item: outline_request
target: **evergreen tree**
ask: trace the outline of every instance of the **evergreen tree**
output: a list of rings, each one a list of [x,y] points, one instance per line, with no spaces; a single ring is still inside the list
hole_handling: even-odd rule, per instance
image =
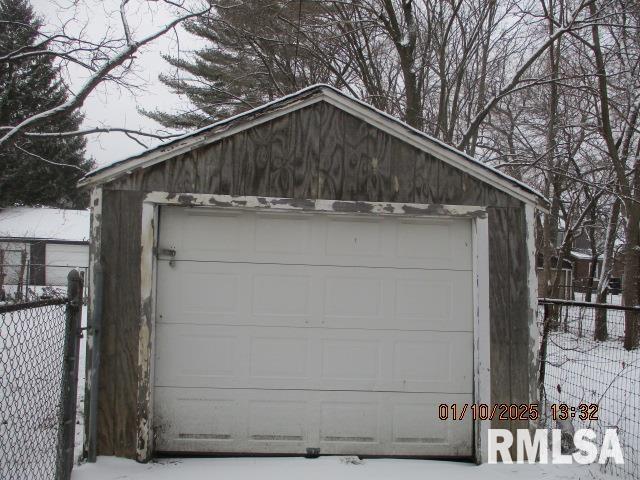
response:
[[[20,134],[9,144],[0,148],[0,207],[14,205],[44,205],[71,208],[85,208],[88,202],[87,194],[77,189],[76,184],[85,171],[93,167],[93,161],[85,159],[85,139],[79,136],[35,138]],[[65,87],[51,55],[37,55],[13,61],[0,61],[0,126],[12,126],[37,113],[60,104],[67,99]],[[0,0],[0,58],[19,49],[27,49],[37,43],[42,23],[34,14],[32,7],[26,0]],[[70,115],[59,115],[29,132],[73,131],[78,129],[82,121],[82,115],[75,113]],[[51,162],[76,166],[80,168],[56,165]]]
[[[174,69],[173,73],[160,75],[160,80],[175,92],[186,97],[191,104],[182,112],[142,111],[146,115],[167,127],[180,129],[201,127],[223,118],[236,114],[314,83],[328,83],[339,85],[327,60],[339,61],[337,52],[333,52],[327,42],[327,28],[322,29],[322,11],[328,7],[313,2],[257,0],[232,8],[237,2],[230,0],[223,0],[214,13],[183,24],[187,31],[203,40],[205,47],[197,51],[189,58],[168,56],[163,56]],[[314,55],[319,51],[313,46],[316,41],[323,46],[322,59]]]

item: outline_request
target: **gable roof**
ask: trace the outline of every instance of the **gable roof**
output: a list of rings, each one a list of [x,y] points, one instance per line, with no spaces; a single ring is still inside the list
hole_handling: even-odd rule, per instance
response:
[[[386,132],[487,183],[525,202],[546,209],[547,201],[543,195],[527,185],[431,136],[426,134],[356,98],[350,96],[329,85],[317,84],[250,110],[212,124],[127,158],[93,170],[84,176],[79,182],[79,186],[99,185],[140,168],[145,168],[199,147],[209,144],[247,129],[315,103],[324,101]]]
[[[41,207],[12,207],[0,210],[0,238],[7,239],[12,238],[67,241],[74,242],[88,242],[90,234],[90,210],[70,210]]]

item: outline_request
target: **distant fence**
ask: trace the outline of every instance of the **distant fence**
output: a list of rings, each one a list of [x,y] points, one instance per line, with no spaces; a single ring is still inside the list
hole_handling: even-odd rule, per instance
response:
[[[589,289],[577,281],[570,285],[559,285],[556,295],[553,299],[563,300],[580,301],[585,300],[586,292]],[[621,289],[617,287],[615,288],[607,288],[605,304],[616,304],[620,297],[621,293]],[[591,287],[591,301],[595,301],[596,295],[597,281],[592,289]],[[542,292],[541,287],[538,292]]]
[[[82,267],[70,265],[46,264],[37,264],[28,262],[23,265],[3,263],[0,267],[0,301],[26,301],[59,296],[63,296],[67,286],[65,280],[61,281],[62,273],[66,274],[73,269],[78,270],[83,278],[88,278],[89,267]],[[38,268],[44,272],[55,273],[54,280],[45,275],[32,275]],[[85,286],[84,297],[88,297],[88,282]],[[43,277],[45,281],[41,281],[39,277]]]
[[[625,337],[630,321],[635,322],[640,314],[640,308],[547,299],[539,299],[538,322],[541,338],[539,382],[541,386],[541,409],[545,414],[546,427],[554,426],[570,432],[582,428],[592,428],[600,442],[605,429],[611,428],[616,429],[625,457],[625,465],[607,464],[602,467],[607,472],[634,478],[640,478],[640,348],[625,349]]]
[[[69,480],[73,463],[77,384],[82,301],[82,280],[78,272],[74,270],[69,275],[66,297],[22,303],[3,302],[0,306],[0,478],[4,480],[48,479]]]

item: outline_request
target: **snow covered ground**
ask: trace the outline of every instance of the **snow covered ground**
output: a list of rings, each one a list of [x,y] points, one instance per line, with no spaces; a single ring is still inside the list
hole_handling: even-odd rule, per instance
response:
[[[361,464],[353,464],[341,457],[323,457],[311,460],[300,458],[195,458],[163,459],[147,464],[140,464],[134,461],[110,457],[99,457],[97,464],[83,464],[75,467],[72,480],[114,480],[119,479],[142,480],[203,480],[213,478],[228,480],[246,480],[256,478],[263,480],[296,480],[300,479],[361,480],[389,479],[414,480],[447,479],[496,480],[517,478],[517,480],[550,479],[579,480],[625,478],[604,473],[600,465],[583,466],[575,465],[475,465],[467,463],[419,460],[379,459],[363,460]],[[587,425],[597,429],[613,425],[621,426],[620,435],[628,455],[636,455],[634,441],[638,434],[636,428],[640,423],[637,408],[617,408],[621,404],[635,406],[640,398],[638,352],[625,352],[621,345],[622,324],[611,320],[610,329],[611,340],[604,342],[591,342],[586,335],[577,336],[578,322],[572,323],[570,333],[555,332],[550,341],[547,389],[551,392],[553,401],[570,403],[601,403],[600,420]],[[571,310],[571,318],[582,318],[583,333],[593,331],[593,321],[586,310]],[[84,374],[80,374],[79,401],[83,396]],[[77,425],[77,442],[81,441],[81,425]],[[81,411],[77,419],[82,422]]]
[[[623,348],[624,328],[624,312],[609,310],[607,317],[608,341],[594,341],[594,311],[591,307],[572,307],[561,309],[560,328],[550,333],[548,345],[545,385],[548,404],[566,404],[577,409],[580,404],[597,404],[597,420],[573,418],[572,424],[575,429],[590,428],[596,432],[600,441],[605,429],[616,428],[624,453],[626,464],[622,466],[612,466],[615,472],[630,474],[636,478],[640,478],[640,350],[627,351]]]
[[[468,463],[422,460],[388,459],[364,459],[361,464],[352,464],[343,457],[322,457],[315,459],[293,458],[200,458],[164,459],[148,464],[139,464],[134,461],[101,456],[95,464],[84,464],[75,468],[71,480],[207,480],[211,479],[232,480],[393,480],[535,480],[543,479],[576,480],[608,479],[613,478],[602,474],[594,466],[560,465],[486,465],[478,466]]]
[[[622,305],[622,296],[618,294],[619,295],[608,294],[606,302],[607,304],[618,305]],[[585,293],[574,292],[574,301],[585,301]],[[593,302],[595,298],[595,292],[592,297]]]
[[[340,457],[323,457],[312,460],[300,458],[198,458],[164,459],[144,465],[128,460],[102,456],[96,464],[75,465],[73,480],[158,479],[198,480],[212,478],[245,480],[258,477],[262,480],[315,479],[348,480],[397,478],[402,480],[455,479],[511,479],[515,475],[521,480],[545,478],[571,480],[617,478],[607,476],[598,465],[587,466],[569,465],[487,465],[477,466],[466,463],[418,460],[377,459],[365,460],[360,464],[352,464]],[[553,401],[570,403],[592,402],[601,404],[600,420],[589,425],[597,429],[618,424],[620,436],[628,458],[635,455],[637,463],[638,450],[634,442],[638,437],[640,390],[640,369],[638,352],[626,352],[621,346],[621,323],[610,322],[611,339],[606,342],[590,342],[588,334],[579,337],[576,333],[577,323],[572,324],[569,332],[553,332],[550,344],[547,390],[553,393]],[[82,339],[78,392],[78,407],[76,431],[76,459],[80,456],[82,447],[84,396],[84,359],[85,343]],[[583,318],[582,325],[584,332],[592,331],[593,325],[588,314],[581,310],[574,310],[570,315]],[[86,324],[86,309],[83,309],[83,325]]]
[[[141,480],[203,480],[213,478],[228,480],[247,480],[257,478],[261,480],[296,480],[300,479],[361,480],[391,479],[412,480],[444,479],[449,480],[508,480],[552,479],[581,480],[624,478],[624,476],[612,476],[610,467],[605,473],[600,465],[509,465],[505,464],[477,466],[469,463],[423,460],[366,459],[360,464],[351,463],[346,457],[323,457],[311,460],[302,458],[194,458],[162,459],[144,465],[134,461],[110,457],[100,457],[97,463],[75,466],[72,480],[114,480],[118,479]],[[577,336],[578,321],[571,324],[570,332],[554,332],[550,340],[548,376],[547,388],[551,393],[553,401],[565,402],[571,405],[577,402],[601,403],[600,421],[581,425],[599,429],[612,425],[619,425],[621,439],[625,447],[630,449],[626,455],[637,455],[633,442],[638,432],[635,430],[640,423],[634,408],[621,409],[616,407],[623,404],[634,406],[633,398],[640,398],[638,375],[638,352],[625,352],[621,345],[622,324],[611,320],[610,327],[611,340],[604,342],[592,342],[585,333],[593,330],[593,322],[587,311],[571,310],[572,318],[582,318],[583,336]]]

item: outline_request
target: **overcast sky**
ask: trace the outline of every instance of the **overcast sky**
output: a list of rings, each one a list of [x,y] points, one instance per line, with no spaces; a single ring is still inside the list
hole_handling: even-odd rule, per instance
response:
[[[154,131],[162,127],[158,124],[137,112],[137,108],[170,110],[179,106],[180,98],[158,81],[159,73],[169,70],[170,66],[161,57],[162,53],[178,53],[178,44],[175,33],[170,32],[142,51],[136,58],[136,75],[130,78],[144,88],[133,93],[112,85],[99,87],[86,101],[83,108],[85,119],[83,128],[99,126],[121,127]],[[70,22],[69,27],[76,32],[86,26],[84,35],[97,40],[111,29],[114,35],[123,36],[118,11],[120,0],[85,0],[75,8],[72,0],[31,0],[35,11],[45,20],[45,28],[53,30],[64,22]],[[122,134],[111,133],[88,136],[87,152],[100,166],[139,152],[142,147]],[[131,27],[138,37],[154,30],[172,18],[172,13],[155,2],[132,0],[129,9]],[[199,48],[193,37],[180,30],[177,35],[181,52]],[[74,69],[69,72],[71,85],[80,85],[87,77],[87,71]],[[145,143],[152,147],[155,142],[144,139]]]

